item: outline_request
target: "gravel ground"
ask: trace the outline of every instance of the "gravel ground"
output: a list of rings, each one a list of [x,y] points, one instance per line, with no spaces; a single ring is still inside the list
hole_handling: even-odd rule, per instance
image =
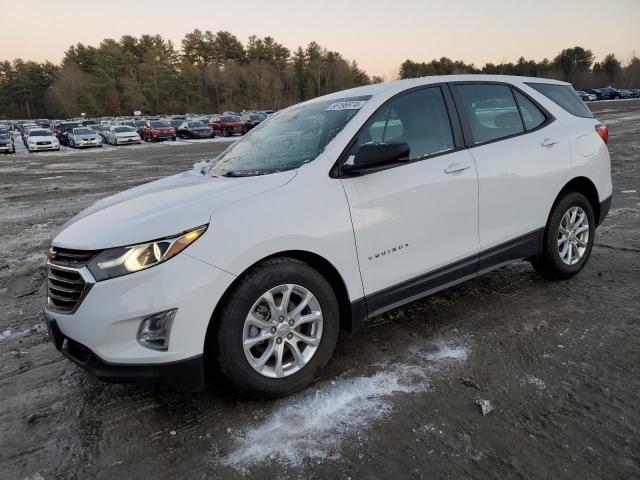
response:
[[[590,262],[580,275],[566,282],[543,281],[526,262],[517,263],[367,322],[357,334],[341,338],[335,356],[320,381],[300,394],[277,401],[246,401],[219,389],[196,394],[104,384],[89,376],[61,356],[50,343],[39,314],[45,295],[44,253],[54,233],[70,216],[106,195],[190,168],[193,163],[213,156],[225,147],[219,142],[183,142],[44,154],[21,153],[0,157],[0,359],[0,479],[163,478],[507,478],[640,478],[640,100],[593,103],[594,114],[610,128],[614,195],[612,210],[599,231]],[[479,402],[494,409],[484,417]]]

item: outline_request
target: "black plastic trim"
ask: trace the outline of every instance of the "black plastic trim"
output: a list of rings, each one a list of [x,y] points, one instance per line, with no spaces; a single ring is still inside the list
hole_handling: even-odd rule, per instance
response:
[[[354,324],[358,324],[363,319],[379,315],[385,312],[432,294],[444,289],[480,275],[515,260],[534,257],[538,255],[544,232],[544,228],[540,228],[505,243],[466,258],[444,267],[369,295],[364,298],[352,302],[352,315]],[[360,320],[355,320],[355,315],[363,315]],[[363,300],[366,306],[366,310],[361,309]]]
[[[605,219],[609,212],[612,201],[612,195],[609,196],[600,203],[599,217],[597,221],[597,226],[600,226]]]
[[[185,360],[155,364],[116,364],[105,361],[87,347],[64,335],[55,321],[44,312],[45,320],[52,340],[55,346],[63,355],[86,371],[94,375],[102,381],[113,383],[152,386],[160,385],[187,391],[200,391],[205,389],[205,380],[203,356],[199,355]]]

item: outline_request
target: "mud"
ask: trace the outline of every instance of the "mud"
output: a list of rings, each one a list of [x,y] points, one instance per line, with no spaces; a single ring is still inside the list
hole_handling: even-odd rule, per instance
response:
[[[367,322],[357,334],[340,338],[335,357],[317,383],[298,395],[277,401],[246,401],[220,388],[197,394],[105,384],[93,379],[61,356],[49,341],[39,314],[45,295],[44,253],[53,234],[70,216],[106,195],[189,168],[193,163],[214,156],[225,145],[212,143],[110,148],[103,151],[0,155],[0,479],[168,478],[462,478],[639,478],[640,468],[640,100],[592,103],[596,116],[610,128],[614,197],[611,213],[599,230],[590,262],[580,275],[563,283],[541,279],[526,262],[517,263]],[[484,417],[477,400],[488,400],[493,410]]]

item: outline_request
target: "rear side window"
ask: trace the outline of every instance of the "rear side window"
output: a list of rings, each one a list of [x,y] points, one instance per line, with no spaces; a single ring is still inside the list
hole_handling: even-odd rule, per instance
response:
[[[474,144],[478,144],[506,137],[524,132],[523,124],[513,95],[510,88],[504,85],[484,84],[461,84],[456,86],[464,111],[469,122]]]
[[[593,115],[575,91],[570,85],[563,85],[539,83],[527,83],[527,85],[536,90],[554,102],[566,111],[575,116],[586,118],[592,118]]]
[[[516,90],[513,91],[516,98],[524,124],[526,130],[533,130],[545,122],[546,118],[540,109],[530,100],[524,95]]]
[[[440,86],[416,90],[405,94],[391,101],[371,118],[368,124],[358,138],[358,145],[374,142],[379,143],[385,143],[406,142],[410,147],[410,160],[416,160],[454,149],[454,140],[448,113]]]

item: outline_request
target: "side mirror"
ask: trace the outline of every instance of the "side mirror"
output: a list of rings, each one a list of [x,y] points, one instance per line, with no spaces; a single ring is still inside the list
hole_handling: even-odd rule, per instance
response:
[[[408,143],[400,142],[394,143],[368,143],[361,145],[355,153],[349,156],[347,160],[342,164],[341,170],[346,173],[360,173],[383,166],[409,161],[410,147]]]

